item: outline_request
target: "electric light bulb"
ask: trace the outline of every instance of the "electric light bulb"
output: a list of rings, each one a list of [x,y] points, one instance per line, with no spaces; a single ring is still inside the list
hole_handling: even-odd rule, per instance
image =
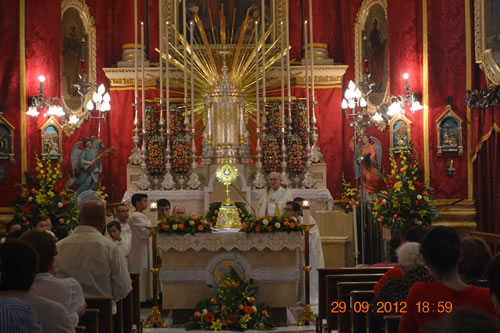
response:
[[[389,107],[387,114],[392,117],[401,111],[401,106],[399,102],[398,101],[394,101]]]
[[[69,118],[69,119],[68,123],[71,124],[77,124],[79,120],[79,118],[74,115],[71,115]]]
[[[89,100],[86,107],[88,109],[86,110],[92,111],[94,108],[94,106],[91,100]]]
[[[348,103],[346,99],[343,99],[341,103],[341,108],[345,110],[346,108],[347,110],[348,104]]]
[[[356,88],[356,86],[352,80],[351,79],[348,85],[348,89],[351,90],[355,90]]]
[[[349,100],[349,104],[348,102],[349,108],[353,109],[355,108],[355,104],[354,100],[350,99],[352,100]]]
[[[105,95],[104,93],[103,100],[103,102],[109,103],[110,101],[110,96],[108,92],[107,91]]]
[[[42,75],[41,74],[38,78],[38,79],[41,83],[45,82],[45,80],[46,78]]]
[[[409,76],[409,74],[405,72],[403,75],[403,78],[406,80],[408,80]]]
[[[105,88],[103,84],[101,84],[98,88],[98,93],[99,95],[103,95],[105,91]]]
[[[31,106],[28,108],[27,115],[34,117],[36,117],[40,114],[39,113],[36,107],[35,106]]]
[[[363,108],[367,106],[367,104],[366,100],[362,97],[360,101],[360,106],[363,107]]]
[[[379,122],[379,121],[383,121],[383,119],[379,112],[376,112],[374,116],[373,115],[373,120]]]

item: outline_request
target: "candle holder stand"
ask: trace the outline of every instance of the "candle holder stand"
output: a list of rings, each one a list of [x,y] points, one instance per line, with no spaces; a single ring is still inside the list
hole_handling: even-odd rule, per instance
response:
[[[309,321],[315,324],[314,312],[313,314],[312,308],[310,304],[310,272],[312,268],[309,262],[309,232],[316,224],[304,224],[301,226],[304,231],[305,235],[304,239],[305,245],[305,253],[304,258],[305,264],[303,268],[305,275],[305,303],[304,310],[301,317],[300,321],[298,323],[299,326],[303,326],[304,324],[309,325]],[[307,223],[309,221],[303,221]]]
[[[153,227],[148,227],[152,235],[152,246],[153,266],[151,269],[152,274],[153,286],[153,305],[152,310],[145,324],[145,328],[159,327],[166,328],[167,324],[163,322],[162,315],[158,305],[158,288],[159,270],[157,260],[157,243],[158,225]]]

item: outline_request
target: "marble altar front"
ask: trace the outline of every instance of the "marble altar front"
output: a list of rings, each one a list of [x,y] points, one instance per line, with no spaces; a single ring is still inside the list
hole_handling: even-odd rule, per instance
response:
[[[215,279],[227,270],[228,265],[236,263],[237,269],[247,279],[253,279],[258,287],[258,293],[257,298],[259,302],[265,302],[273,308],[283,308],[295,306],[297,300],[299,276],[299,260],[300,252],[303,248],[303,236],[299,233],[252,234],[248,235],[234,230],[224,231],[207,234],[169,236],[161,235],[158,239],[158,246],[162,255],[162,267],[160,273],[160,280],[163,289],[163,309],[178,310],[193,309],[198,302],[205,298],[213,296],[212,290],[207,285],[215,285]]]

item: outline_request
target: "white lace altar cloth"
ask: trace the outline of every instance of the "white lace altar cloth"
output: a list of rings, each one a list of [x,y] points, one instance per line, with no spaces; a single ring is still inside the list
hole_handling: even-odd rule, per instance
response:
[[[302,234],[299,232],[283,232],[259,234],[247,234],[243,232],[238,232],[236,228],[235,230],[227,230],[210,233],[199,233],[195,235],[188,234],[186,235],[164,235],[160,234],[158,238],[158,248],[165,251],[171,250],[171,249],[183,252],[191,249],[197,251],[204,249],[210,251],[215,251],[222,250],[229,251],[236,250],[247,251],[254,249],[261,251],[267,249],[273,251],[303,249],[304,243]]]

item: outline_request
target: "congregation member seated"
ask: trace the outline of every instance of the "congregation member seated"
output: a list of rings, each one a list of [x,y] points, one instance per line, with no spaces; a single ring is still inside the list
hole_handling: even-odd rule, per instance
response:
[[[31,306],[28,304],[14,297],[0,297],[0,332],[33,333],[42,333],[42,328]]]
[[[460,255],[460,240],[456,231],[450,227],[439,226],[430,230],[426,235],[422,243],[421,248],[425,263],[436,282],[418,282],[411,289],[406,300],[407,312],[402,314],[398,332],[405,333],[420,332],[424,324],[437,320],[445,313],[445,304],[450,308],[455,309],[463,305],[468,305],[474,307],[487,314],[495,316],[495,309],[487,289],[466,285],[460,278],[458,271],[458,262]]]
[[[453,311],[450,315],[443,316],[442,320],[426,325],[423,330],[422,333],[500,333],[500,321],[477,309],[466,306],[462,306]]]
[[[117,245],[103,235],[106,224],[105,206],[103,200],[96,192],[95,197],[78,204],[80,215],[79,219],[80,225],[76,227],[72,234],[57,243],[57,254],[55,266],[56,276],[62,278],[73,277],[80,283],[85,297],[108,297],[114,301],[118,301],[126,297],[131,290],[131,281],[125,258],[121,254]],[[116,313],[116,306],[113,301],[113,313]]]
[[[415,242],[406,242],[396,250],[399,266],[403,275],[398,278],[393,278],[389,277],[385,284],[383,285],[373,303],[377,305],[377,302],[401,302],[406,300],[408,293],[413,285],[418,282],[431,281],[433,280],[429,272],[425,266],[423,258],[420,251],[420,244]]]
[[[407,232],[403,232],[400,241],[400,246],[406,242],[412,242],[421,243],[425,234],[428,230],[424,227],[420,226],[415,226],[408,228]],[[377,297],[380,291],[380,290],[385,283],[390,277],[395,279],[401,277],[403,273],[402,272],[399,265],[397,265],[386,272],[379,280],[374,287],[374,293]]]
[[[488,282],[490,290],[492,301],[495,306],[498,315],[500,315],[500,253],[494,259],[490,267],[488,277]]]
[[[21,224],[19,222],[11,221],[6,226],[6,235],[7,235],[12,232],[17,230],[21,230],[22,228]],[[3,237],[0,241],[0,244],[5,242],[6,238],[7,237]]]
[[[172,211],[172,215],[174,216],[181,217],[185,217],[186,215],[186,210],[184,206],[180,205],[175,205]]]
[[[0,286],[0,298],[7,297],[14,297],[30,305],[41,324],[43,332],[58,333],[74,332],[74,328],[68,314],[62,305],[46,298],[39,296],[33,294],[29,291],[32,285],[36,274],[38,263],[38,258],[36,252],[30,244],[23,240],[17,239],[13,240],[8,240],[0,246],[0,271],[1,275]]]
[[[31,220],[30,224],[31,226],[31,230],[38,231],[51,231],[52,227],[52,225],[51,221],[49,217],[44,215],[38,215],[40,216],[36,216]]]
[[[26,241],[32,245],[38,255],[39,261],[38,270],[30,293],[41,296],[56,302],[64,306],[71,320],[73,326],[78,326],[79,318],[84,313],[86,306],[81,285],[73,278],[56,278],[53,274],[55,273],[54,269],[55,259],[57,252],[55,239],[49,234],[45,232],[33,231],[28,231],[22,235],[21,239]]]
[[[479,280],[486,278],[487,271],[492,259],[491,251],[483,239],[476,237],[466,237],[461,240],[461,256],[459,262],[458,268],[461,279],[466,284],[479,286]]]
[[[60,226],[55,227],[53,231],[54,234],[57,239],[57,241],[61,240],[65,238],[69,235],[69,232],[67,227],[63,225],[58,225]]]
[[[126,241],[121,235],[121,226],[119,222],[115,221],[110,221],[112,222],[108,223],[106,227],[107,229],[108,234],[113,242],[119,247],[120,251],[124,257],[128,257],[130,250],[130,242]]]

